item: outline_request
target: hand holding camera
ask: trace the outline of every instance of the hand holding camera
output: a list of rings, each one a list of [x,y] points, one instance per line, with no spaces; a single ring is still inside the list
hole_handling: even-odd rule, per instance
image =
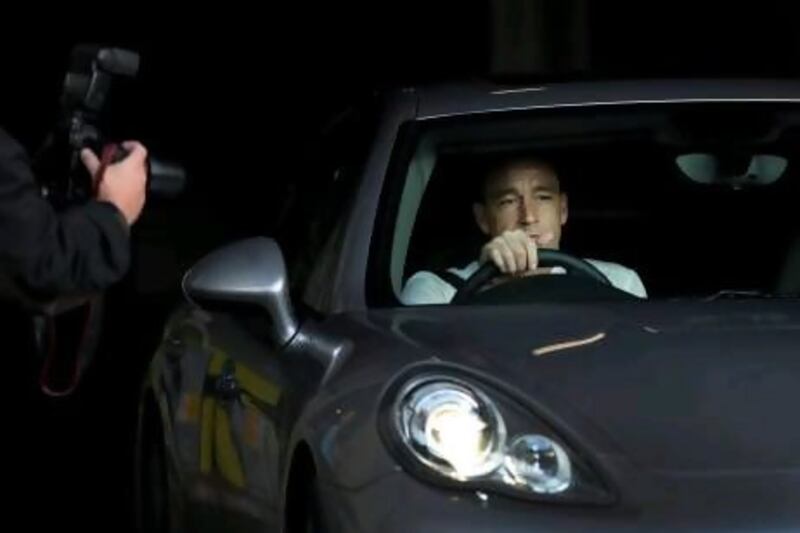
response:
[[[100,159],[94,152],[87,148],[82,150],[80,155],[83,163],[93,180],[93,188],[97,200],[109,202],[119,209],[129,227],[139,218],[145,203],[148,179],[147,150],[143,145],[134,141],[122,142],[122,151],[114,145],[107,145]]]

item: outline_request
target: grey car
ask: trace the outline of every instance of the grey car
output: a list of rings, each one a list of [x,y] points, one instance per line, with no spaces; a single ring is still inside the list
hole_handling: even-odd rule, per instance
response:
[[[183,279],[184,302],[169,319],[142,391],[137,443],[137,496],[140,525],[146,531],[299,531],[366,532],[684,530],[800,530],[800,216],[800,83],[775,80],[678,80],[580,83],[525,87],[476,84],[403,89],[386,98],[366,144],[342,146],[362,155],[344,166],[331,165],[328,183],[315,189],[325,210],[311,210],[303,260],[290,259],[274,239],[258,236],[217,249],[192,266]],[[419,271],[433,275],[477,260],[486,238],[474,221],[475,192],[491,163],[516,154],[533,154],[552,163],[569,195],[569,216],[560,250],[540,249],[540,263],[563,275],[502,276],[489,260],[463,279],[451,301],[416,303],[404,296],[408,280]],[[622,290],[592,258],[623,265],[640,278],[647,295]]]

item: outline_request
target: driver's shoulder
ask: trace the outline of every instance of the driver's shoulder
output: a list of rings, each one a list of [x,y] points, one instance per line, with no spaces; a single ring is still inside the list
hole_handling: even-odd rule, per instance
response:
[[[424,270],[414,273],[406,282],[401,292],[400,299],[405,305],[448,303],[462,284],[459,279],[465,281],[481,267],[477,260],[462,267],[452,267],[445,270],[434,271]]]
[[[479,269],[480,265],[479,261],[474,261],[461,268],[457,267],[452,267],[447,269],[447,271],[465,280],[469,279],[475,272]]]
[[[462,267],[451,267],[444,270],[424,270],[418,271],[408,278],[405,284],[406,287],[414,285],[425,284],[440,284],[444,283],[450,285],[455,276],[464,280],[469,279],[471,275],[475,273],[481,265],[477,260]]]
[[[593,265],[602,273],[606,276],[613,285],[641,296],[646,294],[642,281],[638,273],[634,270],[618,263],[587,258],[586,261]]]
[[[600,260],[592,258],[586,258],[585,260],[590,263],[604,273],[609,272],[623,272],[636,273],[631,269],[618,263]]]

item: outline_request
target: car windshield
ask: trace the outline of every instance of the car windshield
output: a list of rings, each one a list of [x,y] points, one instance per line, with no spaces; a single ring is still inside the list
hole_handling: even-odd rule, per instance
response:
[[[604,289],[582,269],[556,262],[538,272],[564,276],[494,276],[473,292],[501,294],[489,302],[535,301],[543,295],[556,300],[577,293],[592,301],[629,295],[641,299],[689,299],[795,297],[800,288],[800,219],[797,215],[800,181],[797,158],[800,135],[800,107],[786,104],[741,102],[594,106],[486,113],[419,121],[404,128],[394,162],[385,191],[380,214],[386,238],[373,248],[373,277],[387,304],[447,304],[476,270],[483,246],[503,230],[521,229],[543,249],[554,248],[598,270],[608,282]],[[536,191],[526,200],[515,188],[513,176],[526,172],[549,176],[550,199]],[[550,201],[550,213],[531,204]]]

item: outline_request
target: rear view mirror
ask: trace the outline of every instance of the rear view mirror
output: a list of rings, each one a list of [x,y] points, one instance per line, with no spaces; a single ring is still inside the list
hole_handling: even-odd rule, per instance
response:
[[[721,185],[736,188],[770,185],[778,180],[784,173],[788,165],[788,160],[784,157],[766,154],[759,154],[743,156],[727,154],[691,153],[676,157],[676,163],[683,174],[694,182],[707,185]]]

